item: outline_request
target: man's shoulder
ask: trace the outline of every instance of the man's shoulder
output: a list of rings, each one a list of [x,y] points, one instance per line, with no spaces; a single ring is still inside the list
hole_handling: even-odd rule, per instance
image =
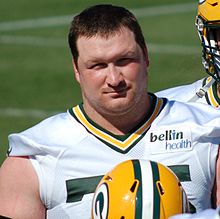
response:
[[[41,121],[37,124],[19,133],[14,133],[10,135],[9,134],[9,139],[12,135],[12,137],[16,135],[20,135],[25,137],[32,136],[33,138],[37,138],[41,136],[49,136],[47,137],[54,135],[54,134],[67,126],[68,126],[69,122],[68,121],[68,117],[67,113],[60,113],[55,115],[54,115],[45,119]]]
[[[183,102],[175,100],[168,100],[165,109],[164,107],[164,111],[168,111],[167,116],[170,116],[175,118],[179,118],[180,120],[185,119],[201,123],[202,121],[207,122],[213,120],[219,121],[218,122],[219,125],[220,123],[219,110],[218,110],[212,106],[205,104],[197,102]]]
[[[169,99],[182,101],[185,102],[189,100],[194,95],[195,95],[199,88],[202,87],[203,83],[206,78],[202,78],[190,84],[181,85],[179,86],[173,87],[159,91],[155,93],[158,97],[165,97]]]
[[[164,134],[168,130],[173,130],[177,133],[184,132],[188,139],[192,138],[202,141],[205,139],[210,142],[211,137],[213,144],[219,143],[220,129],[220,119],[218,110],[211,106],[199,103],[187,103],[175,101],[169,101],[168,99],[167,103],[159,115],[152,124],[152,128],[151,131],[158,130],[158,137],[161,133]]]
[[[55,115],[44,120],[32,127],[22,132],[10,134],[8,138],[9,140],[9,148],[10,156],[26,156],[38,154],[44,154],[51,153],[57,156],[57,154],[66,149],[85,136],[86,133],[83,127],[79,125],[77,121],[67,113],[61,113],[56,115]]]

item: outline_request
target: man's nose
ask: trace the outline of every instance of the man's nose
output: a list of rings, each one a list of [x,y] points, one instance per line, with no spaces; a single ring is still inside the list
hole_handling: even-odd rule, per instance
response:
[[[114,64],[110,64],[108,67],[107,75],[106,80],[106,82],[112,86],[118,86],[119,84],[122,80],[122,73],[119,67],[115,66]]]

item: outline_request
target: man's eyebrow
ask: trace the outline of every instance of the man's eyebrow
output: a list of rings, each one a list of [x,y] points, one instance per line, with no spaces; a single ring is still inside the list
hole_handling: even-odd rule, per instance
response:
[[[137,52],[132,50],[133,51],[128,51],[120,53],[114,56],[116,57],[112,58],[115,59],[126,57],[135,57],[137,56]],[[100,58],[94,57],[92,57],[85,62],[88,66],[89,65],[94,64],[98,62],[103,62],[107,61],[105,59],[101,57]]]
[[[84,63],[89,64],[94,64],[98,62],[105,62],[103,61],[105,60],[96,58],[94,59],[88,60]]]
[[[133,51],[128,51],[124,53],[120,54],[123,56],[136,56],[137,55],[137,51],[135,51],[131,50]]]

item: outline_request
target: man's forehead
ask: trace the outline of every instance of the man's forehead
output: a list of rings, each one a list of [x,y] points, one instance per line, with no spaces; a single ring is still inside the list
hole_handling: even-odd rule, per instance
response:
[[[78,50],[80,46],[81,47],[83,48],[86,47],[91,47],[95,48],[99,47],[104,49],[107,47],[110,49],[116,45],[114,44],[118,44],[118,46],[122,46],[124,45],[128,46],[131,45],[131,46],[136,44],[136,41],[134,35],[131,31],[123,31],[125,32],[120,32],[116,34],[109,35],[108,37],[97,34],[97,35],[91,37],[83,36],[79,37],[77,41]]]
[[[120,28],[110,31],[98,31],[98,32],[93,34],[89,34],[79,35],[77,40],[83,39],[86,40],[100,38],[107,39],[112,38],[116,36],[125,35],[133,35],[133,36],[135,39],[134,34],[129,28],[125,27],[120,27]]]
[[[113,62],[123,58],[137,58],[141,52],[141,49],[139,49],[137,44],[134,45],[136,46],[129,46],[131,45],[121,47],[116,45],[112,47],[111,46],[103,48],[99,47],[101,49],[94,48],[94,50],[90,49],[88,49],[85,53],[86,48],[85,46],[83,51],[82,46],[79,52],[79,60],[80,60],[86,63],[106,62]]]

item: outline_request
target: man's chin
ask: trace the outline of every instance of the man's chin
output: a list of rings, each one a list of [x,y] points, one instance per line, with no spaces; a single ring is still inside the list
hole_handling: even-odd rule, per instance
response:
[[[132,107],[125,103],[121,103],[117,102],[119,103],[113,103],[108,105],[104,107],[106,112],[106,113],[113,114],[122,115],[129,111],[130,111],[131,108]]]

